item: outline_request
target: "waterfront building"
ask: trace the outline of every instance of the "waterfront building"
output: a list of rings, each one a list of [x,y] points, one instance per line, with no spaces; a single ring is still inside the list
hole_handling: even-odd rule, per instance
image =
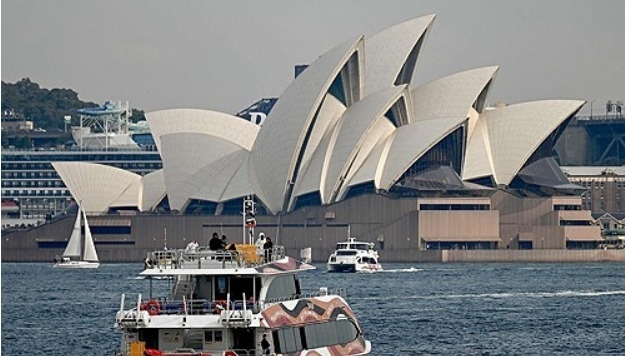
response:
[[[600,230],[580,201],[584,188],[569,181],[551,155],[565,127],[586,102],[578,100],[548,100],[511,104],[485,105],[499,67],[489,66],[456,73],[417,87],[412,81],[420,54],[435,17],[431,15],[409,20],[369,36],[360,36],[342,43],[311,62],[282,93],[261,126],[222,112],[181,108],[145,113],[164,168],[142,177],[97,164],[57,162],[53,165],[83,209],[98,217],[90,220],[96,242],[102,244],[103,258],[108,255],[113,260],[135,259],[166,241],[168,246],[185,246],[188,239],[206,240],[215,230],[239,238],[242,200],[254,194],[257,204],[257,228],[270,233],[288,249],[311,247],[324,257],[349,231],[363,241],[383,242],[382,256],[397,260],[440,255],[441,250],[537,250],[593,249],[601,242]],[[39,248],[42,255],[60,241],[43,239],[43,232],[31,234],[31,247]],[[95,177],[116,176],[115,184],[104,184]],[[61,223],[44,227],[47,232],[65,227]],[[166,200],[169,210],[154,213]]]
[[[571,182],[585,188],[585,192],[582,195],[582,205],[584,209],[592,212],[593,216],[599,217],[605,214],[610,214],[614,216],[620,216],[625,214],[625,165],[621,166],[567,166],[561,167],[563,171]]]

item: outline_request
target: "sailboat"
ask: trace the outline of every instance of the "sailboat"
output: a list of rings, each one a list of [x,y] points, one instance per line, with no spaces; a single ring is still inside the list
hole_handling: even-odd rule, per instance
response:
[[[100,264],[85,212],[80,206],[68,244],[62,256],[56,263],[54,267],[56,268],[73,269],[91,269],[98,268]],[[81,221],[84,220],[84,229],[85,233],[84,240],[84,250],[83,248],[81,228]]]
[[[300,249],[300,258],[302,262],[307,263],[311,263],[312,261],[312,248],[310,247],[305,247],[307,248]]]

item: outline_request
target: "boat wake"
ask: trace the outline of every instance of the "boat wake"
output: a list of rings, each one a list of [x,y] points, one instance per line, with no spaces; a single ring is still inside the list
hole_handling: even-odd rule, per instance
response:
[[[524,298],[528,299],[537,298],[581,298],[592,297],[615,296],[625,295],[625,290],[603,291],[593,291],[589,290],[575,291],[569,291],[543,292],[511,292],[493,293],[471,294],[442,294],[422,296],[423,295],[397,296],[396,299],[413,300],[431,300],[438,299],[442,300],[447,299],[491,299]],[[387,297],[377,297],[372,297],[354,298],[361,300],[383,300]]]
[[[374,272],[381,273],[405,273],[420,272],[424,270],[425,269],[420,268],[410,267],[411,268],[394,269],[382,270],[376,271]]]
[[[543,292],[509,292],[493,293],[471,294],[457,294],[443,295],[421,296],[416,298],[423,299],[479,299],[483,298],[488,299],[525,298],[529,299],[536,298],[556,298],[579,297],[596,297],[620,295],[625,295],[625,290],[604,291],[582,290],[577,291],[571,290],[564,290],[566,291]]]

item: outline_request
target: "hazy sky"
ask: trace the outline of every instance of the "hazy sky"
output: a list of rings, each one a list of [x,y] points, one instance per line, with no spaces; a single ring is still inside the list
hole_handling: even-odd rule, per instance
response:
[[[208,109],[234,113],[261,98],[279,96],[293,78],[293,65],[309,63],[336,45],[359,34],[369,35],[405,20],[431,14],[438,15],[422,52],[415,79],[418,85],[460,71],[490,65],[500,65],[500,70],[487,102],[504,101],[510,103],[541,99],[580,99],[594,101],[594,110],[603,110],[608,99],[625,101],[625,1],[621,0],[428,0],[353,1],[329,0],[214,1],[202,0],[1,0],[1,76],[3,81],[13,83],[26,77],[46,88],[69,88],[75,90],[83,101],[128,100],[133,107],[148,111],[184,107]]]

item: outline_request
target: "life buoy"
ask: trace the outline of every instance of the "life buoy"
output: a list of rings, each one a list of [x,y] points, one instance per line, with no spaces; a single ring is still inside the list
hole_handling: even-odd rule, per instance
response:
[[[160,302],[154,299],[152,299],[146,303],[142,304],[141,307],[142,310],[147,310],[150,315],[156,315],[160,314],[161,307]]]
[[[221,311],[226,309],[227,301],[223,300],[217,300],[216,299],[215,304],[213,311],[214,314],[221,314]]]

